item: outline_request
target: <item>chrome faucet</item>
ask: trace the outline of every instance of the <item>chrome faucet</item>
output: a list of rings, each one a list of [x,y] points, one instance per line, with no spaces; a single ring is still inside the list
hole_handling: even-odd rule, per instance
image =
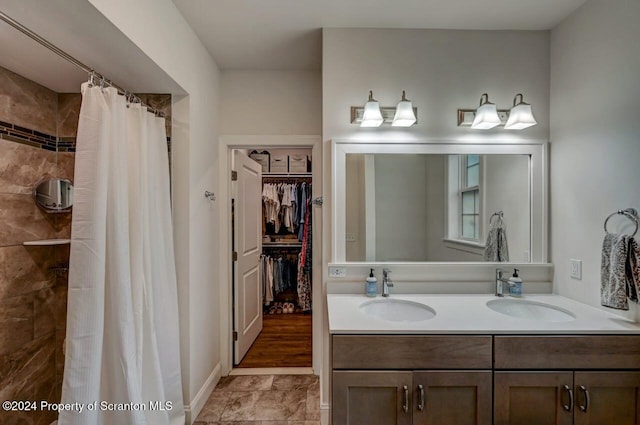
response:
[[[499,268],[497,269],[496,270],[495,281],[496,285],[495,296],[499,297],[503,297],[504,295],[504,284],[507,284],[508,286],[512,285],[509,281],[509,280],[503,277],[503,272],[505,271]]]
[[[390,275],[391,271],[390,269],[384,268],[383,271],[382,293],[383,298],[384,297],[389,297],[389,289],[390,287],[394,287],[394,284],[389,275]]]

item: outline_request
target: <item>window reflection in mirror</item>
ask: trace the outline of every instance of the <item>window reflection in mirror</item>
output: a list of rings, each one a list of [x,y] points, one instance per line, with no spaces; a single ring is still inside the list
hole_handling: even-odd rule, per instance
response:
[[[531,256],[530,156],[515,154],[379,154],[347,153],[345,160],[346,224],[345,247],[346,261],[385,261],[448,262],[507,261],[502,257],[495,257],[496,241],[489,222],[494,213],[502,211],[502,230],[505,238],[499,250],[508,249],[508,262],[530,262]],[[500,223],[494,218],[494,227]]]

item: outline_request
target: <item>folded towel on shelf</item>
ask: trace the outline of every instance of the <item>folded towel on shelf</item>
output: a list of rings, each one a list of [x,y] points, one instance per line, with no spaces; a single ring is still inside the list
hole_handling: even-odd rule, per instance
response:
[[[602,247],[601,270],[601,305],[612,308],[623,310],[628,310],[627,285],[627,280],[626,267],[628,258],[627,254],[628,252],[629,236],[607,233],[604,238]]]
[[[629,299],[637,303],[639,302],[640,286],[640,247],[635,239],[631,237],[628,242],[628,248],[626,266],[626,281],[627,295]]]
[[[500,226],[492,226],[489,231],[487,236],[487,240],[485,245],[484,256],[485,261],[505,262],[509,262],[509,256],[506,232],[506,228],[502,225]]]

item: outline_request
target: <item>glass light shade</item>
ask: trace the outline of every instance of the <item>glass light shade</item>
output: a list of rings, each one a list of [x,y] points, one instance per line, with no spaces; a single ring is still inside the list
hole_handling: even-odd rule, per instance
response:
[[[524,103],[520,103],[512,108],[508,119],[506,124],[504,128],[508,130],[521,130],[538,124],[534,117],[532,113],[531,105]]]
[[[475,113],[475,117],[473,122],[470,128],[476,129],[480,129],[485,130],[493,128],[501,124],[501,122],[497,112],[497,108],[495,104],[489,103],[485,103],[478,107]]]
[[[364,111],[360,127],[379,127],[383,122],[383,118],[380,109],[378,101],[368,101],[364,107]]]
[[[403,100],[398,103],[392,124],[392,126],[405,127],[409,127],[413,125],[416,121],[416,119],[411,101],[406,100],[406,101]]]

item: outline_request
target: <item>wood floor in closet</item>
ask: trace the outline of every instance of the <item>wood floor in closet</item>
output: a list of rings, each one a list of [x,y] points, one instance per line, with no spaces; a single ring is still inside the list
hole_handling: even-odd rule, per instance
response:
[[[284,314],[264,315],[262,331],[242,361],[237,367],[246,368],[291,367],[312,367],[312,318],[311,314],[294,313],[292,314]]]

